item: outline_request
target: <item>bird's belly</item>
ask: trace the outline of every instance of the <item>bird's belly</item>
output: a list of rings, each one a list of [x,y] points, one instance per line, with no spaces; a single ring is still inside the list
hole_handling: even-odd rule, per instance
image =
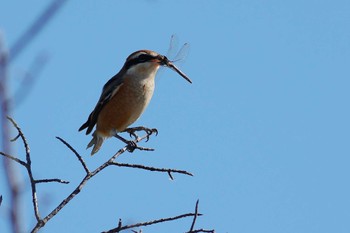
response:
[[[126,79],[124,83],[117,92],[111,99],[103,108],[100,113],[97,122],[96,131],[103,135],[108,137],[112,136],[116,133],[124,130],[130,125],[136,121],[144,111],[149,103],[154,91],[154,80],[148,82],[142,83],[130,84]]]

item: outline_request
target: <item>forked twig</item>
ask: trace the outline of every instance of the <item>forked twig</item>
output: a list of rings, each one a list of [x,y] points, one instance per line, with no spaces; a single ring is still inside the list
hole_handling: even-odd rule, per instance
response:
[[[40,217],[37,197],[36,188],[36,184],[43,183],[56,182],[66,184],[70,182],[55,178],[53,179],[34,179],[32,171],[29,145],[21,129],[12,118],[8,117],[8,118],[17,130],[18,134],[13,140],[21,138],[25,148],[26,158],[26,162],[20,159],[2,152],[0,154],[18,163],[26,168],[30,180],[32,192],[32,199],[34,212],[37,222],[31,232],[37,232],[61,210],[67,204],[78,194],[79,194],[89,180],[105,168],[109,166],[127,167],[151,171],[166,173],[172,178],[171,173],[176,173],[193,176],[193,174],[184,170],[164,168],[159,168],[135,164],[120,163],[114,162],[118,157],[129,149],[129,144],[123,147],[108,160],[96,169],[92,171],[89,170],[87,165],[84,161],[82,157],[70,144],[60,137],[55,137],[72,151],[81,164],[86,174],[85,176],[76,188],[55,208],[44,218]],[[165,218],[123,226],[121,220],[118,222],[118,227],[107,231],[108,232],[119,232],[123,230],[129,229],[142,226],[146,226],[169,221],[173,221],[179,219],[193,216],[194,218],[191,226],[190,233],[201,232],[214,232],[201,229],[197,230],[193,230],[197,216],[202,216],[198,212],[198,202],[197,200],[195,211],[194,213],[189,213],[176,216],[175,217]],[[150,136],[146,134],[145,136],[138,137],[133,141],[137,143],[148,138]]]
[[[198,215],[198,208],[199,200],[196,201],[195,209],[195,213],[192,224],[191,225],[189,232],[192,232],[194,228],[195,223]]]
[[[36,224],[32,231],[33,232],[37,232],[41,228],[62,209],[67,204],[78,194],[79,194],[89,180],[100,172],[107,167],[112,165],[116,166],[125,167],[137,168],[145,170],[155,171],[162,172],[166,172],[171,173],[169,172],[184,174],[192,176],[192,174],[186,171],[174,169],[156,168],[144,166],[143,165],[131,164],[115,163],[115,159],[128,150],[130,146],[128,144],[119,150],[107,161],[94,170],[92,171],[89,170],[87,165],[84,161],[82,157],[70,144],[60,137],[55,137],[60,141],[72,151],[77,158],[81,164],[85,172],[86,172],[86,176],[82,180],[78,186],[53,210],[44,218]],[[148,138],[150,136],[146,134],[144,136],[136,138],[133,142],[137,143]]]
[[[199,199],[198,201],[197,199],[195,207],[195,212],[191,226],[189,231],[185,233],[197,233],[201,232],[206,233],[215,233],[215,230],[211,230],[199,229],[194,230],[194,228],[197,218],[197,216],[201,216],[200,215],[198,212]]]
[[[102,232],[105,233],[116,233],[120,232],[124,230],[130,229],[143,226],[147,226],[160,223],[165,222],[173,221],[179,219],[193,216],[196,214],[194,213],[186,213],[188,214],[184,214],[173,217],[157,219],[158,220],[153,220],[145,222],[138,223],[129,225],[122,226],[121,221],[120,219],[119,222],[118,227]],[[202,215],[197,213],[197,216],[201,216]]]
[[[187,233],[197,233],[201,232],[210,233],[215,233],[215,230],[211,230],[199,229],[195,230],[193,229],[197,218],[198,216],[202,216],[202,214],[198,213],[198,208],[199,200],[196,201],[195,212],[193,213],[189,213],[176,216],[175,217],[163,218],[146,222],[142,222],[123,226],[121,221],[123,220],[119,219],[117,227],[103,232],[104,233],[118,233],[125,230],[130,229],[131,229],[143,226],[147,226],[151,225],[165,222],[172,221],[179,219],[193,216],[193,221],[190,228],[190,231],[186,232]],[[132,232],[138,232],[136,231],[132,230],[134,231]]]
[[[42,221],[41,220],[39,212],[38,202],[37,197],[36,184],[39,183],[57,182],[65,184],[69,183],[69,182],[61,180],[62,179],[44,179],[38,180],[34,179],[34,177],[32,171],[30,152],[30,148],[26,138],[23,133],[21,129],[18,125],[11,117],[7,117],[7,118],[13,125],[16,129],[18,133],[18,135],[13,139],[10,141],[15,141],[20,138],[21,138],[24,145],[26,157],[26,161],[24,161],[11,155],[6,154],[2,152],[0,152],[0,154],[20,164],[26,168],[29,178],[31,186],[32,196],[32,201],[34,212],[35,217],[38,222]]]

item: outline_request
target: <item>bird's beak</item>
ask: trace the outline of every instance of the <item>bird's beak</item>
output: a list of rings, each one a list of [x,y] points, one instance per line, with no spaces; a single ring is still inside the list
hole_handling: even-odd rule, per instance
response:
[[[192,83],[192,81],[188,78],[186,74],[185,74],[170,61],[164,56],[162,60],[161,61],[161,65],[162,65],[166,66],[170,68],[176,72],[186,80],[190,83]]]

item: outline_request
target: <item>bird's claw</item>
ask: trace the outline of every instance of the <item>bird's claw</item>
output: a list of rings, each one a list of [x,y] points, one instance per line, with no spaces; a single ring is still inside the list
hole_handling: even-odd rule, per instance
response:
[[[154,151],[154,149],[153,148],[141,147],[137,145],[137,142],[141,141],[142,137],[141,139],[136,133],[138,131],[143,131],[147,134],[143,137],[146,138],[146,143],[149,139],[150,135],[155,134],[157,135],[158,134],[158,130],[154,128],[151,129],[141,126],[140,127],[128,128],[123,131],[129,133],[130,137],[134,137],[136,139],[134,140],[127,140],[117,134],[113,135],[117,138],[127,144],[127,148],[126,149],[131,153],[136,149],[150,151]]]
[[[123,131],[129,133],[130,137],[134,137],[137,141],[139,138],[139,136],[135,133],[138,131],[143,131],[147,134],[146,137],[146,143],[149,139],[150,135],[155,134],[157,137],[158,133],[158,130],[155,128],[148,128],[141,126],[138,127],[128,128]]]
[[[148,141],[150,137],[153,133],[157,136],[158,134],[158,130],[156,128],[152,128],[152,129],[147,128],[143,131],[145,131],[147,135],[146,138],[146,143]]]
[[[132,138],[133,137],[136,139],[134,140],[138,140],[138,136],[134,131],[130,131],[128,132],[130,137]]]

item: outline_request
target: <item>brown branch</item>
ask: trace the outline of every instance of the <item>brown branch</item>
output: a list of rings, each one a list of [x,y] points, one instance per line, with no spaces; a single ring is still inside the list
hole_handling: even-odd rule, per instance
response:
[[[152,167],[136,164],[129,164],[125,163],[111,162],[111,165],[113,165],[121,167],[126,167],[135,168],[152,171],[168,173],[169,176],[172,181],[173,179],[173,178],[171,174],[172,173],[186,174],[185,175],[193,176],[193,174],[187,171],[183,170],[174,169],[164,168],[160,168]]]
[[[142,226],[147,226],[151,225],[165,222],[172,221],[183,218],[190,217],[195,215],[195,213],[186,213],[188,214],[184,214],[173,217],[157,219],[158,220],[152,220],[147,222],[143,222],[129,225],[122,226],[121,221],[122,220],[120,220],[117,228],[114,228],[107,231],[102,232],[105,233],[117,233],[124,230]],[[197,216],[201,216],[201,214],[197,213]]]

